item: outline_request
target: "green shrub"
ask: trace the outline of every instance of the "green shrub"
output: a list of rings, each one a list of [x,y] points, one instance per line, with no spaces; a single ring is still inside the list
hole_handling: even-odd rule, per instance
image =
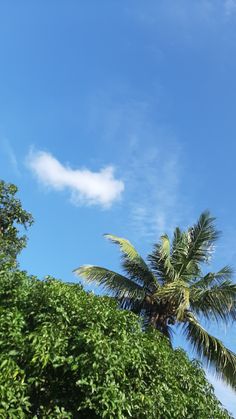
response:
[[[19,271],[12,272],[2,269],[0,275],[0,418],[104,418],[161,418],[165,419],[170,418],[229,418],[214,395],[212,387],[207,381],[203,371],[196,361],[189,361],[183,350],[173,350],[166,339],[153,330],[143,332],[136,316],[130,312],[118,310],[114,301],[106,297],[99,297],[86,293],[80,286],[65,284],[50,278],[42,282]]]

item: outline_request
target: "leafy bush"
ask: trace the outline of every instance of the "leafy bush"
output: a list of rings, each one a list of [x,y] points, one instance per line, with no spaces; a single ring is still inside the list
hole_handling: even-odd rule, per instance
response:
[[[204,372],[195,361],[190,362],[183,350],[173,350],[166,339],[154,330],[143,332],[136,316],[129,312],[118,310],[114,301],[106,297],[99,297],[87,293],[78,285],[66,284],[51,278],[41,281],[20,271],[1,270],[0,275],[0,417],[5,418],[126,418],[213,418],[229,418],[214,395],[212,387],[206,380]]]

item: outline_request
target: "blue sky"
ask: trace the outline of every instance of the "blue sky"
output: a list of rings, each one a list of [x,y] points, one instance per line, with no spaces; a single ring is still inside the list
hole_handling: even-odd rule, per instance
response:
[[[106,232],[129,238],[144,256],[152,249],[152,245],[163,232],[170,233],[175,226],[187,227],[193,223],[204,209],[209,209],[217,218],[217,225],[224,233],[218,244],[211,269],[216,269],[225,264],[232,264],[235,268],[236,244],[236,203],[235,192],[236,118],[236,0],[202,0],[124,1],[69,1],[55,0],[35,2],[22,0],[21,2],[0,2],[0,156],[1,178],[17,184],[25,207],[34,214],[35,224],[29,233],[29,243],[21,258],[21,267],[41,277],[49,274],[68,281],[76,280],[71,270],[84,263],[104,265],[113,269],[119,269],[119,253],[101,237]],[[235,394],[211,375],[218,397],[236,415]],[[210,329],[236,352],[235,325],[226,330],[220,325]],[[176,343],[183,344],[178,337]]]

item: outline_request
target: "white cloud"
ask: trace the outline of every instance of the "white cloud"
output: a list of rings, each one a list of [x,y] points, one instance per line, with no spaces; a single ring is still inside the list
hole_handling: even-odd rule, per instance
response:
[[[41,151],[31,151],[27,158],[27,165],[37,177],[40,182],[56,190],[61,190],[68,189],[70,190],[73,203],[81,205],[82,204],[98,204],[106,208],[110,207],[115,200],[119,199],[124,189],[124,183],[120,180],[115,179],[114,174],[114,169],[112,166],[108,166],[102,169],[98,172],[93,172],[87,169],[73,169],[60,163],[54,156],[49,153]]]

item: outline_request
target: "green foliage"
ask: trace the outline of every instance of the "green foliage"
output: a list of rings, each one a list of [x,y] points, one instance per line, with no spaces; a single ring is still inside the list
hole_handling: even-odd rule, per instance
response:
[[[33,223],[33,219],[30,213],[29,213],[23,209],[21,203],[15,196],[18,190],[16,186],[12,184],[8,184],[3,181],[0,181],[0,266],[5,263],[16,264],[16,257],[25,246],[26,244],[26,236],[20,234],[19,227],[25,229]]]
[[[158,243],[154,245],[154,250],[148,257],[149,266],[144,261],[129,241],[110,235],[105,236],[114,243],[118,244],[122,253],[122,267],[125,272],[125,276],[101,267],[88,265],[79,268],[74,271],[88,282],[95,282],[107,289],[116,297],[122,308],[127,308],[142,316],[146,324],[150,324],[171,339],[171,325],[177,324],[182,326],[182,330],[197,353],[213,366],[218,374],[236,389],[236,355],[224,346],[222,342],[210,335],[199,323],[198,316],[204,317],[209,321],[221,320],[228,322],[236,319],[236,284],[231,281],[233,271],[228,265],[216,273],[203,274],[202,264],[209,262],[215,241],[220,236],[214,225],[215,220],[208,212],[204,212],[194,226],[183,232],[178,228],[174,231],[173,240],[169,239],[168,235],[163,235]]]
[[[215,397],[211,386],[206,380],[205,375],[199,364],[194,361],[190,362],[183,350],[173,350],[164,336],[152,329],[143,332],[138,319],[133,313],[117,309],[115,301],[107,297],[99,297],[86,293],[79,285],[68,285],[48,277],[45,281],[39,281],[23,272],[2,269],[0,275],[0,418],[114,418],[118,419],[125,418],[171,419],[176,418],[229,418],[228,413],[222,409],[220,404]]]

